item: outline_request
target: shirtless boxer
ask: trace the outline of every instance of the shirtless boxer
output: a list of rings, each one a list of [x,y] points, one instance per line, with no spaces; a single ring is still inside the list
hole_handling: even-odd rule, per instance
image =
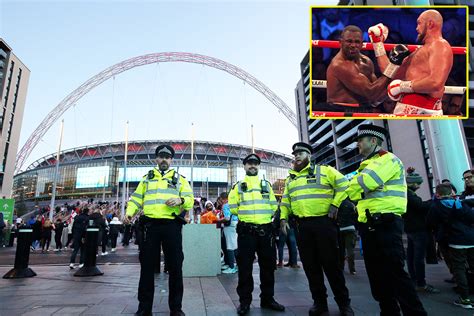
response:
[[[424,45],[410,55],[403,63],[395,76],[401,80],[394,80],[390,83],[387,91],[390,98],[395,101],[398,101],[394,109],[394,114],[400,115],[411,114],[420,114],[443,115],[441,98],[443,97],[445,83],[451,70],[453,62],[453,53],[450,45],[442,36],[442,31],[443,19],[440,13],[435,10],[427,10],[420,14],[417,20],[418,41]],[[374,45],[374,49],[380,69],[384,71],[389,62],[383,46],[383,42],[388,31],[382,23],[369,28],[369,35]]]
[[[399,51],[393,59],[387,59],[387,72],[379,78],[375,78],[373,62],[366,56],[360,53],[363,41],[362,36],[362,31],[357,26],[349,25],[342,30],[340,41],[340,50],[332,60],[327,70],[327,101],[329,110],[349,112],[372,112],[371,104],[382,99],[385,95],[387,86],[395,72],[397,65],[401,65],[403,60],[409,53],[407,48],[403,45],[397,45]]]

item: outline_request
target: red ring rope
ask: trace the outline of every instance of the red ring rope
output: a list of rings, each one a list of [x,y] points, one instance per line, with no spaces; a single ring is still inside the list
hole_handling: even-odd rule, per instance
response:
[[[313,40],[312,43],[312,47],[329,48],[336,49],[340,48],[340,44],[338,41],[322,40]],[[452,47],[452,50],[453,54],[457,55],[461,55],[466,54],[466,48],[464,47]],[[362,42],[362,50],[373,50],[373,47],[372,43],[368,43],[364,42],[363,44]],[[412,52],[414,51],[418,48],[422,46],[423,45],[406,45],[411,53]],[[390,51],[395,46],[399,44],[384,44],[384,47],[386,51]]]
[[[405,118],[407,117],[412,118],[416,117],[417,118],[425,118],[429,117],[438,118],[463,118],[459,115],[441,115],[419,114],[400,115],[385,113],[363,113],[339,112],[317,111],[312,111],[312,118],[342,118],[342,117],[346,118],[350,117],[367,118],[375,118],[373,117],[382,118]]]

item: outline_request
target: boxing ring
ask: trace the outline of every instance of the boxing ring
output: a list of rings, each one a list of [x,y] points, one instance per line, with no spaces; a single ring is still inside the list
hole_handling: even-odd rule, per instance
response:
[[[385,118],[405,118],[409,117],[418,118],[436,117],[441,118],[459,118],[464,117],[459,115],[433,115],[421,114],[399,115],[388,113],[380,113],[372,112],[374,113],[342,112],[320,111],[312,111],[312,117],[326,117],[330,118],[343,117],[366,118],[370,117]],[[322,40],[312,40],[312,47],[336,49],[340,49],[340,44],[338,41]],[[444,94],[455,95],[464,95],[466,91],[466,86],[445,86]],[[327,80],[317,80],[312,80],[312,88],[323,89],[327,88]],[[466,55],[467,51],[466,47],[451,47],[453,55]],[[362,45],[361,50],[369,51],[373,50],[373,43],[364,42]],[[418,48],[422,47],[422,45],[405,45],[409,50],[410,52],[414,52]],[[392,50],[397,44],[392,44],[384,43],[384,49],[388,51]]]

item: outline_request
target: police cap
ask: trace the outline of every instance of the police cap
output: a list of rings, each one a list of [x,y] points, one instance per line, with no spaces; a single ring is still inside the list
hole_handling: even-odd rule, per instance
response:
[[[172,146],[164,144],[165,145],[160,145],[156,148],[155,152],[156,156],[157,157],[161,155],[169,155],[172,159],[174,156],[175,152]]]
[[[381,139],[383,142],[388,132],[385,128],[376,125],[368,124],[363,124],[359,125],[358,130],[357,139],[368,136],[371,137],[375,137]]]
[[[243,163],[244,165],[250,162],[255,162],[259,164],[261,163],[261,160],[259,156],[255,154],[251,153],[253,154],[251,154],[247,156],[243,159]]]
[[[306,152],[311,155],[312,153],[312,148],[310,144],[303,142],[296,142],[292,147],[293,152],[292,153],[293,155],[298,152]]]

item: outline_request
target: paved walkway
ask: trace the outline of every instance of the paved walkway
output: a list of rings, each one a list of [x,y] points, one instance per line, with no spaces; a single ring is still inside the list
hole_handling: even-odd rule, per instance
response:
[[[110,263],[100,264],[99,268],[104,272],[104,276],[80,278],[72,276],[75,270],[70,270],[64,263],[59,264],[29,265],[38,275],[34,278],[10,280],[0,279],[0,316],[27,315],[106,315],[133,314],[137,308],[137,289],[139,274],[139,265],[134,263]],[[238,297],[236,292],[237,274],[214,277],[184,279],[184,291],[183,309],[187,315],[235,315],[235,308],[238,304]],[[305,315],[312,302],[306,278],[302,269],[283,268],[276,271],[275,299],[287,307],[285,314],[260,309],[258,297],[259,293],[258,265],[254,265],[255,288],[254,299],[250,315]],[[451,304],[455,296],[451,285],[442,281],[448,274],[446,267],[442,263],[437,265],[427,265],[427,278],[429,282],[440,289],[443,293],[432,295],[421,294],[421,298],[429,315],[473,315],[473,311],[464,310]],[[346,280],[352,300],[352,305],[357,315],[378,315],[378,307],[371,296],[363,261],[356,260],[357,275],[353,276],[346,273]],[[153,311],[155,315],[168,315],[167,296],[167,285],[168,279],[166,274],[158,274],[156,278],[155,298]],[[338,315],[338,310],[329,289],[329,306],[331,315]],[[13,266],[0,264],[0,276],[4,275]],[[123,250],[124,256],[136,256],[136,249]],[[0,259],[12,251],[4,248],[0,250]],[[54,254],[35,255],[52,258]],[[119,248],[116,262],[120,258],[122,250]]]

